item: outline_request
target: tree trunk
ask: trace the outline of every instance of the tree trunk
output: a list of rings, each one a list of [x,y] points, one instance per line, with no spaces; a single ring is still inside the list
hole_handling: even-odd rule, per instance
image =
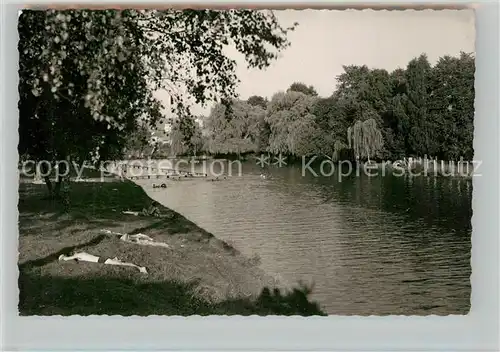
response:
[[[48,171],[47,166],[44,162],[41,166],[41,172],[46,176],[43,176],[43,178],[47,187],[49,197],[50,196],[52,196],[53,188],[53,187],[52,183],[50,179],[50,175],[46,175],[49,170]]]
[[[44,180],[47,187],[48,192],[49,196],[52,196],[53,188],[51,181],[49,176],[44,176]]]
[[[47,175],[44,179],[47,186],[48,192],[48,196],[53,199],[59,199],[61,196],[61,190],[64,179],[63,177],[58,178],[53,184],[52,182],[48,176]]]
[[[158,147],[156,144],[155,144],[152,151],[150,155],[150,158],[153,158],[156,151],[157,151]]]
[[[64,178],[65,177],[57,176],[54,184],[50,179],[50,175],[47,175],[47,171],[48,171],[47,167],[44,163],[42,166],[42,173],[46,175],[43,178],[47,187],[48,193],[48,197],[52,199],[55,199],[60,197],[60,192]]]
[[[60,192],[64,178],[62,177],[58,177],[58,178],[56,181],[55,186],[53,189],[53,197],[55,198],[59,198],[61,194]]]

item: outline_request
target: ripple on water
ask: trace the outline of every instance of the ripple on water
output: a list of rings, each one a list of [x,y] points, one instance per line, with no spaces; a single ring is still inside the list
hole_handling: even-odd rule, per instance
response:
[[[300,170],[284,168],[288,170],[273,170],[273,177],[265,180],[260,179],[258,170],[220,182],[207,182],[201,179],[183,182],[171,182],[165,191],[150,194],[158,201],[179,212],[202,227],[234,245],[248,255],[259,254],[263,268],[270,273],[280,275],[288,282],[314,282],[314,298],[331,314],[467,314],[470,304],[470,225],[471,205],[470,192],[455,192],[447,187],[455,187],[458,183],[422,182],[383,178],[346,180],[340,183],[335,180],[300,177]],[[145,179],[141,184],[149,185],[150,181]]]

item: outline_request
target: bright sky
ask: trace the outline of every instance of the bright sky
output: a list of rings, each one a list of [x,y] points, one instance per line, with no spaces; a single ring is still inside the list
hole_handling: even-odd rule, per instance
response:
[[[295,22],[299,23],[297,29],[288,36],[291,46],[280,54],[280,58],[265,70],[247,69],[243,57],[234,52],[230,54],[239,62],[237,73],[241,81],[237,91],[243,100],[253,95],[259,95],[270,98],[276,92],[287,89],[292,83],[297,81],[314,86],[321,96],[330,96],[335,89],[336,77],[343,72],[342,65],[366,65],[372,68],[381,68],[391,71],[399,67],[405,67],[410,60],[425,52],[432,64],[443,55],[457,55],[460,51],[474,52],[475,34],[474,11],[470,10],[452,11],[453,10],[397,11],[350,10],[344,11],[314,10],[288,10],[276,12],[281,24],[286,27]],[[208,115],[212,106],[204,108],[196,107],[195,113]]]

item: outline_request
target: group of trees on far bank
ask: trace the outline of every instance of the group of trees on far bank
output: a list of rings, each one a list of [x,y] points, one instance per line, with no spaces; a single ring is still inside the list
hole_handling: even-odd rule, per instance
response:
[[[238,154],[266,152],[298,157],[314,154],[336,159],[350,158],[395,160],[410,156],[431,156],[443,160],[471,160],[473,155],[474,81],[474,55],[462,52],[458,57],[443,56],[433,67],[424,54],[410,61],[405,69],[398,69],[392,72],[380,69],[371,69],[366,66],[344,66],[344,72],[337,77],[337,86],[330,97],[319,97],[315,89],[300,82],[292,84],[286,92],[276,92],[269,101],[264,97],[252,96],[247,101],[234,99],[230,108],[218,103],[203,121],[204,137],[203,148],[209,154]],[[190,126],[199,132],[202,128],[194,124]],[[172,140],[183,138],[181,133]]]

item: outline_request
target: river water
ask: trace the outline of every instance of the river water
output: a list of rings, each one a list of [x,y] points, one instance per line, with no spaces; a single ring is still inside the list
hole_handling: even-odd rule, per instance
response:
[[[339,177],[337,171],[330,177],[316,176],[299,166],[273,167],[266,170],[266,178],[261,177],[262,170],[251,161],[242,165],[241,176],[234,168],[232,176],[218,182],[202,179],[169,180],[167,189],[152,189],[151,184],[157,180],[140,180],[136,182],[150,189],[148,193],[164,205],[177,211],[198,225],[234,246],[248,256],[259,256],[263,270],[279,277],[287,284],[292,286],[300,282],[314,285],[312,299],[316,300],[328,314],[356,315],[370,315],[403,314],[407,315],[448,314],[467,314],[470,307],[470,293],[471,209],[472,183],[470,179],[443,177],[397,177],[393,175],[369,177],[364,174]]]

